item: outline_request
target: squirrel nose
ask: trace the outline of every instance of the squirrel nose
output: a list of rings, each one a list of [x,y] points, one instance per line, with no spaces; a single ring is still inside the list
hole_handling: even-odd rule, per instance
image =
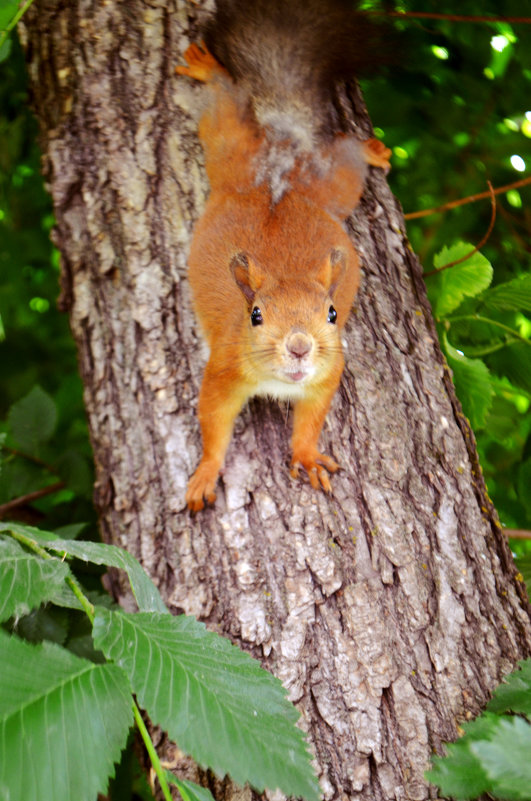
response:
[[[297,359],[301,359],[310,352],[312,345],[311,339],[303,333],[294,333],[289,338],[286,344],[287,349],[290,354]]]

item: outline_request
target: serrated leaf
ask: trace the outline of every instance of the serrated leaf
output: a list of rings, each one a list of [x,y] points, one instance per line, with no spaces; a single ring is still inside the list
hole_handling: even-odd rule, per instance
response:
[[[165,772],[167,780],[177,786],[183,801],[215,801],[209,789],[201,786],[192,781],[181,779],[177,777],[169,771]]]
[[[462,405],[464,413],[469,420],[473,428],[479,429],[485,426],[487,414],[491,406],[495,391],[491,381],[489,371],[485,364],[479,359],[470,359],[466,357],[452,346],[444,333],[443,343],[449,365],[453,373],[453,378],[457,394]]]
[[[23,450],[31,454],[35,453],[41,443],[46,442],[52,435],[55,429],[57,418],[56,406],[52,398],[37,384],[25,397],[13,404],[9,411],[8,422],[12,437]]]
[[[531,725],[520,717],[500,717],[494,730],[488,740],[482,740],[472,743],[470,747],[472,751],[480,761],[483,769],[486,773],[489,780],[489,791],[496,796],[513,801],[529,801],[531,794]]]
[[[0,621],[4,621],[13,616],[18,617],[28,614],[32,609],[49,600],[63,586],[65,577],[69,574],[69,567],[58,559],[43,559],[26,551],[15,541],[6,537],[0,537]]]
[[[162,599],[158,590],[136,559],[126,551],[116,546],[82,541],[57,540],[49,543],[44,547],[96,564],[110,566],[122,569],[127,573],[134,596],[141,611],[155,611],[166,614],[170,614]]]
[[[104,791],[127,738],[128,731],[133,721],[131,696],[127,678],[117,665],[96,665],[78,657],[53,644],[32,645],[0,631],[0,656],[2,667],[0,671],[0,798],[41,801],[94,801],[98,792]]]
[[[476,252],[467,260],[440,273],[440,282],[439,291],[435,305],[435,313],[438,318],[443,318],[459,307],[465,297],[474,297],[489,287],[493,276],[493,268],[489,261],[480,253]],[[449,248],[445,246],[434,258],[434,264],[437,269],[457,260],[474,251],[474,246],[468,243],[460,242]]]
[[[227,771],[238,784],[248,782],[261,792],[267,787],[272,790],[279,788],[287,795],[302,796],[312,801],[319,799],[318,786],[310,767],[309,757],[302,733],[294,724],[299,714],[288,701],[281,683],[254,660],[225,639],[211,632],[191,617],[148,614],[128,614],[97,609],[93,629],[95,645],[124,669],[130,679],[133,691],[154,722],[165,728],[173,739],[200,764],[213,770],[222,777]]]
[[[531,311],[531,275],[528,274],[504,283],[500,284],[486,292],[483,298],[484,303],[490,307],[502,310],[521,311]]]
[[[503,683],[497,687],[492,698],[487,707],[491,712],[500,713],[510,711],[531,716],[531,658],[523,661],[519,662],[519,668],[504,678]]]
[[[53,551],[66,554],[95,564],[111,566],[125,570],[129,578],[134,596],[141,611],[155,611],[170,614],[163,601],[158,590],[136,559],[126,551],[116,546],[90,542],[59,539],[54,533],[16,523],[0,523],[0,532],[12,530],[33,539],[43,547]]]
[[[478,740],[487,738],[494,729],[497,719],[495,715],[483,715],[473,721],[463,725],[464,735],[454,743],[446,744],[447,755],[443,757],[437,756],[432,759],[433,766],[431,770],[426,773],[426,778],[441,789],[443,796],[450,796],[459,799],[469,799],[476,798],[488,790],[489,786],[489,781],[478,757],[471,749],[472,743]]]

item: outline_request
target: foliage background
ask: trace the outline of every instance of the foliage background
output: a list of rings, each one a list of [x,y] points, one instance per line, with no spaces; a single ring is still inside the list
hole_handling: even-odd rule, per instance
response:
[[[9,516],[74,538],[85,524],[84,539],[97,538],[96,520],[91,504],[92,482],[91,452],[74,347],[65,315],[57,310],[60,256],[49,240],[55,219],[41,176],[36,124],[31,115],[22,50],[13,36],[10,55],[0,47],[0,446],[0,518],[4,504],[33,492],[41,495],[9,509]],[[406,213],[432,208],[487,190],[487,180],[499,188],[528,176],[531,159],[531,25],[422,19],[410,16],[396,24],[409,33],[404,67],[361,83],[376,133],[393,149],[393,168],[388,180]],[[457,388],[474,428],[487,484],[504,526],[531,531],[531,345],[522,340],[531,338],[530,212],[531,184],[497,196],[495,226],[480,251],[486,259],[477,270],[493,268],[492,288],[518,278],[520,308],[489,307],[487,285],[481,289],[472,270],[469,296],[451,313],[440,313],[447,275],[457,275],[460,267],[426,278],[446,352],[455,371]],[[489,198],[408,222],[408,235],[427,272],[451,259],[440,252],[464,241],[474,246],[483,239],[492,219]],[[39,609],[19,624],[19,634],[57,641],[82,657],[95,658],[86,624],[60,610]],[[524,725],[520,717],[499,723],[491,718],[481,718],[453,750],[463,773],[439,763],[431,778],[453,795],[469,797],[471,760],[482,737],[503,725]],[[521,4],[512,1],[444,3],[411,0],[393,5],[401,10],[466,15],[521,16]],[[489,785],[482,769],[474,763],[477,793],[495,789],[505,798],[527,799],[529,782],[518,773],[529,763],[519,753],[511,784]],[[504,772],[517,741],[528,748],[531,726],[503,737],[499,748],[507,750],[506,758],[496,757]],[[529,716],[529,674],[517,703],[495,700],[488,715],[509,709]],[[94,590],[101,585],[99,568],[83,576],[83,585]],[[457,381],[460,358],[471,361],[468,384]],[[514,551],[531,552],[531,544],[513,540]],[[526,577],[531,585],[531,555],[527,561]],[[477,319],[478,314],[492,318],[491,325]]]
[[[49,240],[54,221],[50,201],[41,180],[36,125],[32,118],[20,45],[14,40],[11,55],[0,64],[0,332],[0,432],[8,433],[0,473],[0,504],[62,479],[64,487],[43,497],[22,510],[33,524],[44,520],[48,528],[81,521],[96,525],[90,502],[91,490],[90,447],[74,350],[66,316],[57,311],[59,256]],[[393,169],[388,178],[406,213],[437,206],[487,189],[487,179],[497,188],[526,176],[531,156],[531,25],[417,19],[410,17],[398,23],[409,32],[405,66],[363,83],[366,102],[378,133],[393,150]],[[506,348],[499,329],[467,321],[440,327],[453,347],[480,353],[492,376],[492,398],[474,422],[480,455],[489,490],[503,523],[510,528],[531,529],[531,414],[531,347]],[[496,224],[482,252],[494,267],[493,286],[529,274],[531,185],[497,196]],[[489,227],[492,207],[488,199],[409,222],[408,233],[412,246],[429,272],[436,252],[461,240],[477,245]],[[30,460],[13,453],[8,417],[10,408],[38,383],[55,401],[57,416],[53,437],[41,442]],[[485,2],[437,3],[420,1],[396,4],[405,11],[491,15],[495,17],[521,15],[521,5],[515,2]],[[531,314],[511,311],[503,317],[504,324],[528,338],[531,331]],[[436,299],[438,278],[427,278],[429,292]],[[470,300],[469,313],[478,311]]]

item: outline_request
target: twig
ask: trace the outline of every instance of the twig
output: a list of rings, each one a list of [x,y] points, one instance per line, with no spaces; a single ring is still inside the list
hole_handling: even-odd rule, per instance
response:
[[[0,506],[0,519],[13,509],[26,504],[50,494],[57,492],[65,487],[65,482],[60,481],[53,484],[14,499]]]
[[[496,217],[496,200],[494,191],[491,183],[488,181],[491,199],[491,218],[487,232],[475,248],[462,257],[433,270],[424,273],[424,278],[441,272],[457,265],[469,259],[482,248],[489,238],[493,229]]]
[[[508,538],[517,539],[531,539],[531,531],[528,530],[503,528],[503,532]]]
[[[15,456],[18,456],[34,463],[41,466],[54,475],[57,475],[57,471],[55,467],[47,463],[38,457],[31,454],[26,453],[15,448],[10,447],[0,443],[0,450],[3,450]]]
[[[387,16],[398,18],[410,18],[429,19],[456,22],[484,23],[501,22],[512,24],[531,24],[531,17],[522,17],[506,16],[498,17],[487,15],[454,15],[439,13],[410,11],[406,12],[392,11],[370,11],[365,13],[372,15]]]
[[[415,219],[441,212],[483,199],[491,197],[491,190],[473,195],[457,200],[449,202],[438,207],[413,212],[403,215],[406,220]],[[494,195],[502,194],[512,189],[516,189],[525,185],[531,184],[531,176],[493,190]]]

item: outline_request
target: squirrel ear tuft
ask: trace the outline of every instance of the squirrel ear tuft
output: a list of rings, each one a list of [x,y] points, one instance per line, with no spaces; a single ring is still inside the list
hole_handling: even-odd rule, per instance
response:
[[[317,280],[321,283],[328,292],[331,298],[333,297],[339,283],[346,269],[346,256],[343,249],[335,248],[330,251],[317,276]]]
[[[231,270],[236,283],[242,292],[250,307],[258,290],[263,282],[263,276],[251,258],[245,252],[240,252],[232,258],[230,265]]]

